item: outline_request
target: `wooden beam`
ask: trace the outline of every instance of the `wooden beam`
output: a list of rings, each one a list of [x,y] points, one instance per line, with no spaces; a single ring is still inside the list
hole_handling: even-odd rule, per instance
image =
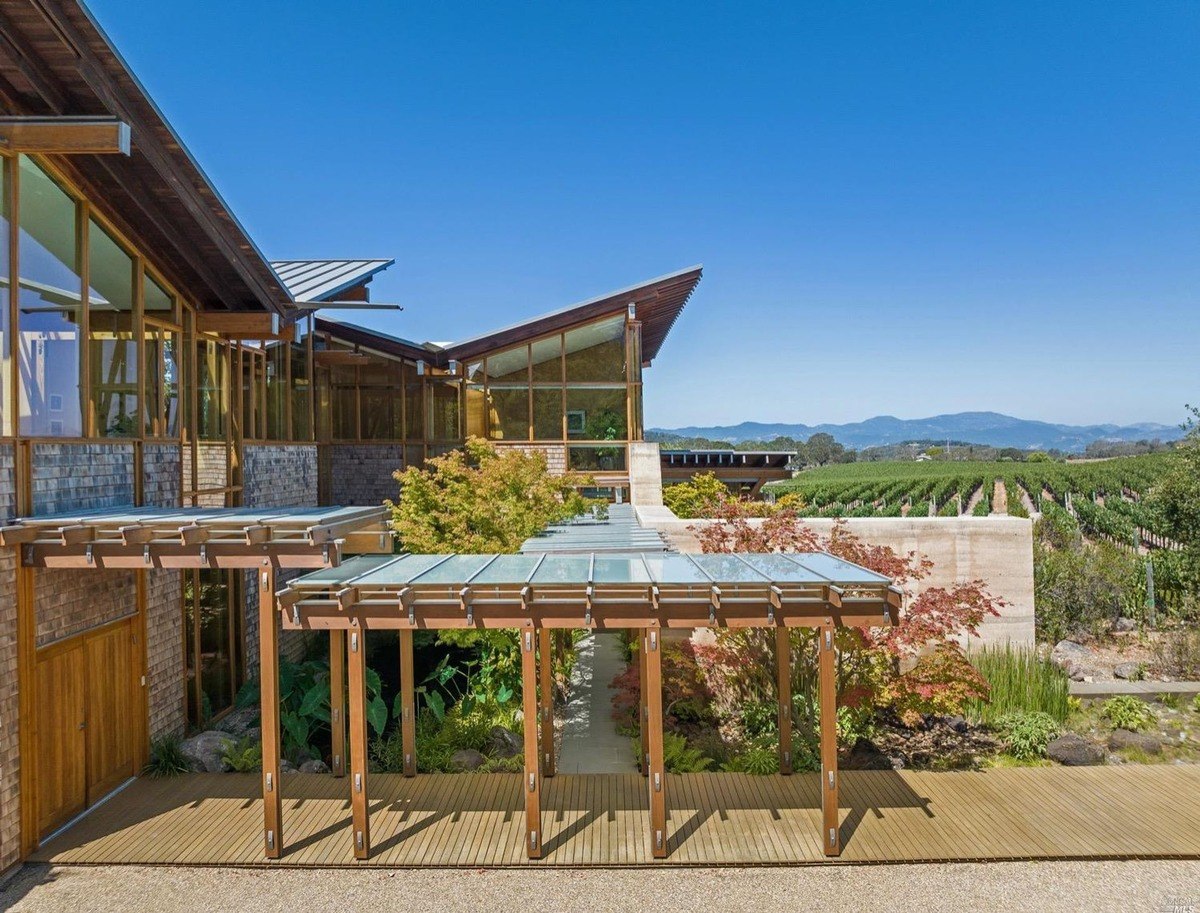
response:
[[[792,700],[791,677],[791,639],[789,629],[781,626],[775,629],[775,651],[776,663],[780,774],[789,776],[793,772],[792,749]]]
[[[539,673],[540,749],[543,778],[553,777],[555,773],[555,735],[553,709],[554,693],[553,670],[553,653],[551,643],[551,630],[541,627],[538,631]]]
[[[648,782],[652,856],[659,859],[667,857],[665,778],[662,690],[661,631],[657,627],[646,628],[644,639],[644,648],[647,674],[644,687],[647,695],[648,729],[648,752],[649,758]]]
[[[831,618],[818,631],[820,716],[821,800],[823,825],[822,840],[825,856],[838,856],[841,852],[840,823],[838,807],[839,783],[837,752],[836,652],[835,641],[835,628]]]
[[[279,634],[278,613],[274,611],[274,571],[270,564],[264,564],[259,573],[259,644],[264,836],[264,853],[268,858],[281,859],[283,845],[280,770],[280,697],[278,640]]]
[[[257,524],[244,527],[246,545],[262,544],[268,542],[272,539],[272,530],[270,526]]]
[[[357,352],[342,350],[323,350],[314,352],[314,363],[319,366],[352,366],[369,364],[372,360],[370,356]]]
[[[280,332],[279,315],[271,312],[239,311],[209,311],[196,312],[196,331],[210,333],[234,339],[276,339]]]
[[[0,527],[0,546],[11,546],[33,541],[39,536],[39,528],[18,524],[6,526]]]
[[[365,631],[356,628],[348,633],[349,643],[349,718],[350,740],[349,744],[354,856],[358,859],[368,859],[370,854],[369,810],[368,805],[367,735],[366,656]]]
[[[62,545],[74,545],[93,541],[96,536],[96,530],[94,526],[83,524],[78,524],[61,527],[59,533]]]
[[[403,763],[403,772],[406,777],[415,776],[417,771],[416,762],[415,733],[416,717],[415,694],[415,677],[413,639],[413,630],[399,630],[401,715],[401,724]]]
[[[152,541],[155,537],[155,530],[151,527],[139,524],[121,527],[118,531],[124,545],[143,545]]]
[[[344,630],[331,630],[329,639],[330,661],[330,706],[331,742],[331,771],[334,777],[344,777],[346,770],[346,721],[345,717],[346,697],[346,638]]]
[[[639,641],[638,651],[639,673],[639,722],[640,744],[640,760],[639,767],[643,777],[648,777],[650,764],[649,755],[649,719],[648,714],[647,689],[646,639],[643,631]]]
[[[211,535],[211,530],[206,527],[195,524],[191,524],[180,527],[179,532],[181,542],[185,545],[196,545],[209,542]]]
[[[130,154],[131,138],[129,125],[114,117],[36,116],[0,116],[0,149],[8,153],[69,155],[74,154]]]
[[[543,836],[541,832],[540,781],[538,754],[539,750],[537,720],[538,707],[535,634],[531,626],[519,631],[522,665],[522,687],[524,754],[524,772],[523,789],[525,800],[526,822],[525,851],[528,858],[541,858],[543,847]]]

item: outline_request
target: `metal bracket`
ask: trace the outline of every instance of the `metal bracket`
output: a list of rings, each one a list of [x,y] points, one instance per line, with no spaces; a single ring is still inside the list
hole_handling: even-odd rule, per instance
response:
[[[273,791],[273,774],[269,771],[265,776],[265,787],[268,792]]]
[[[274,850],[275,846],[275,834],[273,830],[266,830],[266,843],[269,850]]]
[[[528,776],[528,790],[532,792],[536,790],[536,772],[530,772]]]
[[[89,543],[85,546],[85,556],[87,564],[92,565],[94,564],[93,544]]]
[[[150,545],[146,543],[143,547],[143,561],[146,565],[150,565],[152,562]]]
[[[829,828],[829,844],[832,848],[837,846],[837,828]]]
[[[350,639],[350,648],[352,652],[358,652],[359,646],[359,637],[358,632],[351,632]]]
[[[834,790],[836,787],[835,772],[831,770],[827,772],[828,786],[829,790]]]
[[[658,640],[657,631],[651,629],[648,633],[648,646],[651,651],[658,651]]]
[[[585,627],[592,628],[592,615],[594,592],[594,587],[590,585],[586,588],[585,597],[586,601],[585,618]]]
[[[524,648],[525,652],[533,652],[532,639],[532,631],[526,631],[524,637]]]
[[[471,594],[470,587],[464,586],[459,592],[460,602],[466,613],[466,623],[468,627],[474,627],[474,621],[473,606],[471,602]]]
[[[362,776],[361,772],[356,772],[354,776],[354,786],[356,792],[362,792]]]
[[[364,835],[362,831],[356,831],[356,845],[357,849],[362,850],[364,847]]]
[[[538,848],[538,831],[530,831],[529,838],[530,848],[534,850]]]
[[[663,847],[663,832],[660,830],[655,830],[655,843],[656,849],[661,850]]]
[[[826,630],[824,634],[825,650],[832,650],[833,646],[833,635],[831,630]]]
[[[768,624],[773,625],[775,624],[775,615],[774,606],[769,603],[768,606],[768,613],[767,617],[768,621]]]
[[[661,775],[659,772],[655,772],[653,778],[653,783],[655,792],[660,792],[662,788]]]
[[[330,562],[330,545],[326,542],[322,547],[322,558],[323,564],[328,565]]]
[[[294,603],[292,609],[292,614],[293,624],[298,627],[301,625],[299,603]]]

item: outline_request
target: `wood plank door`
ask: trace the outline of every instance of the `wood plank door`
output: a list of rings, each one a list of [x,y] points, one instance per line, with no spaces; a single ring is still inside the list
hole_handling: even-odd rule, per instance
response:
[[[85,644],[81,638],[74,642],[46,650],[39,655],[36,663],[37,713],[37,761],[36,770],[38,830],[43,836],[83,810],[87,801],[85,735],[86,713],[85,670]]]
[[[85,637],[87,694],[86,733],[87,770],[87,804],[93,804],[136,773],[135,767],[137,710],[133,685],[136,656],[133,625],[132,619],[104,628]]]

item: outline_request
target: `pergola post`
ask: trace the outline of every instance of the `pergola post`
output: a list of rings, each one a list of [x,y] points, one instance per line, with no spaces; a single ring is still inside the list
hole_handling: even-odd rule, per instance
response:
[[[522,694],[524,749],[524,778],[523,785],[526,815],[526,853],[528,858],[541,858],[542,852],[540,793],[538,719],[536,648],[533,628],[526,628],[520,632],[522,668]]]
[[[540,742],[542,774],[545,778],[553,777],[555,773],[554,727],[553,710],[554,691],[553,682],[553,659],[551,631],[541,627],[538,631],[538,640],[540,723],[541,729]]]
[[[819,630],[819,665],[821,784],[821,802],[823,823],[822,842],[826,856],[839,856],[841,851],[838,791],[836,671],[835,629],[831,618],[826,620]]]
[[[416,721],[413,634],[412,629],[400,629],[399,634],[401,713],[401,726],[404,776],[411,777],[416,775],[415,730]]]
[[[264,853],[269,858],[280,858],[282,854],[282,802],[280,785],[280,696],[278,655],[279,623],[275,610],[274,569],[269,559],[264,559],[259,575],[259,647],[264,833]]]
[[[365,630],[352,628],[349,632],[349,718],[350,740],[349,751],[350,761],[354,854],[357,859],[367,859],[370,853],[369,817],[367,783],[367,740],[366,655]]]
[[[331,735],[331,771],[333,776],[342,778],[345,774],[346,740],[346,721],[344,716],[346,703],[345,685],[346,669],[346,644],[345,631],[340,629],[332,629],[329,636],[330,666],[330,715]]]
[[[649,755],[649,722],[647,696],[648,692],[647,683],[647,654],[645,633],[643,630],[638,651],[639,675],[639,709],[638,713],[641,757],[639,766],[642,776],[648,776],[650,764]]]
[[[656,628],[647,628],[643,642],[646,675],[643,686],[647,707],[648,751],[648,779],[652,853],[655,858],[665,858],[667,854],[666,837],[665,770],[664,762],[662,684],[660,631]]]
[[[792,721],[791,662],[791,639],[789,629],[781,625],[775,628],[779,746],[779,771],[781,775],[789,775],[793,773],[792,754]]]

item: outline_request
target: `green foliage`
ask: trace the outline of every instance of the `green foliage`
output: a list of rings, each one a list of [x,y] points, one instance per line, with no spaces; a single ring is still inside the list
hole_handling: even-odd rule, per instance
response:
[[[261,770],[262,762],[262,746],[260,741],[246,737],[236,740],[226,740],[222,758],[235,772],[252,772]]]
[[[1154,645],[1155,662],[1159,671],[1181,680],[1200,680],[1200,629],[1190,626],[1180,625],[1163,633]]]
[[[745,750],[737,754],[726,763],[723,769],[730,772],[737,772],[755,775],[768,775],[778,773],[779,769],[779,761],[778,750],[775,745],[761,741],[754,741]]]
[[[837,730],[839,744],[853,746],[861,739],[871,739],[876,730],[874,708],[866,703],[856,707],[842,706],[837,707]]]
[[[424,467],[414,466],[394,474],[401,487],[397,502],[386,502],[392,512],[394,529],[406,550],[421,553],[516,553],[526,539],[540,532],[549,524],[584,513],[592,503],[576,490],[592,480],[576,474],[550,476],[544,453],[513,448],[499,449],[479,438],[469,438],[463,448],[427,461]]]
[[[486,755],[493,727],[499,726],[517,733],[520,728],[515,719],[515,706],[502,707],[496,704],[477,704],[466,713],[459,704],[452,707],[439,717],[427,711],[418,715],[416,730],[416,749],[418,769],[422,772],[452,772],[450,761],[455,752],[467,749],[476,750]],[[386,737],[375,737],[370,746],[370,756],[380,770],[387,772],[403,772],[404,762],[401,731],[395,730]],[[514,766],[509,759],[490,759],[494,763],[484,769],[493,770],[506,770]],[[522,763],[518,755],[516,764]]]
[[[313,745],[327,737],[330,721],[330,685],[327,659],[315,659],[297,663],[281,658],[279,668],[280,702],[280,721],[284,756],[292,760],[302,755],[315,756],[320,755]],[[379,674],[369,667],[366,671],[367,718],[370,728],[378,735],[382,734],[388,722],[388,709],[381,695],[381,684]],[[234,704],[239,708],[258,705],[260,699],[260,685],[258,679],[250,679],[239,691]]]
[[[1137,732],[1149,728],[1155,721],[1156,717],[1152,709],[1143,701],[1128,694],[1107,699],[1102,705],[1101,716],[1115,729],[1123,729]]]
[[[178,734],[167,733],[152,740],[150,747],[149,759],[142,771],[142,775],[154,779],[161,779],[175,776],[190,771],[190,764],[182,750],[182,740]]]
[[[1061,732],[1060,722],[1048,714],[1036,711],[1019,710],[999,716],[991,725],[1004,742],[1007,752],[1018,759],[1027,760],[1045,756],[1047,744]]]
[[[1069,714],[1069,681],[1064,671],[1056,665],[1039,659],[1035,651],[1004,645],[973,650],[968,657],[990,685],[990,700],[968,700],[965,708],[967,717],[973,721],[995,726],[1001,718],[1027,713],[1040,713],[1059,723],[1064,722]]]
[[[1137,597],[1140,585],[1141,566],[1133,554],[1105,542],[1090,545],[1079,541],[1065,547],[1056,547],[1040,539],[1034,549],[1034,578],[1036,623],[1040,640],[1054,642],[1074,634],[1098,632],[1122,614],[1136,613],[1139,609]]]
[[[665,769],[672,773],[693,773],[707,770],[713,763],[712,759],[704,756],[700,749],[689,746],[686,738],[682,735],[670,732],[664,732],[664,739],[663,752]]]
[[[663,489],[663,503],[681,518],[693,518],[710,516],[713,510],[726,498],[730,497],[730,491],[712,472],[693,475],[690,481],[666,485]]]
[[[1191,705],[1193,712],[1200,714],[1200,694],[1197,694],[1193,699]]]

